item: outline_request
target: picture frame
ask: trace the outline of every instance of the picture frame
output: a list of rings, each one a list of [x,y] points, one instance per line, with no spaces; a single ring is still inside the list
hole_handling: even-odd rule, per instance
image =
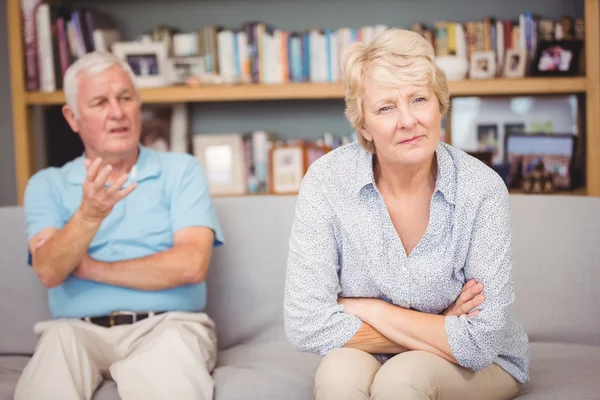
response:
[[[169,67],[167,61],[167,45],[163,42],[135,42],[117,42],[112,45],[112,51],[115,55],[129,64],[135,76],[136,85],[140,88],[146,88],[166,86],[169,84]]]
[[[312,163],[329,151],[328,147],[309,143],[304,144],[278,145],[271,148],[270,153],[270,192],[273,194],[297,194],[300,189],[303,177]]]
[[[185,103],[177,103],[175,104],[143,104],[141,108],[141,114],[142,126],[140,139],[140,143],[144,146],[151,149],[159,151],[188,153],[189,145],[189,122],[188,105]]]
[[[503,72],[503,76],[507,78],[520,78],[524,77],[526,73],[527,63],[527,54],[526,50],[522,49],[507,49],[506,51]]]
[[[189,79],[193,77],[202,78],[205,74],[205,61],[203,56],[181,56],[179,57],[173,57],[168,59],[169,71],[169,84],[176,85],[183,85],[188,83]]]
[[[542,163],[545,171],[552,173],[553,189],[570,189],[572,185],[573,160],[575,152],[577,136],[570,134],[544,134],[530,133],[516,134],[512,133],[506,135],[505,141],[506,155],[506,160],[509,165],[509,187],[518,187],[525,178]]]
[[[233,134],[197,134],[192,137],[193,149],[193,154],[201,164],[205,171],[211,195],[241,195],[246,193],[246,188],[243,149],[243,143],[241,135],[232,133]]]
[[[574,76],[579,74],[580,70],[580,65],[581,54],[583,47],[583,42],[580,40],[560,40],[548,41],[544,40],[539,42],[534,59],[532,64],[531,71],[532,76]]]
[[[496,54],[492,50],[487,52],[476,52],[472,53],[470,63],[470,79],[490,79],[496,77]]]

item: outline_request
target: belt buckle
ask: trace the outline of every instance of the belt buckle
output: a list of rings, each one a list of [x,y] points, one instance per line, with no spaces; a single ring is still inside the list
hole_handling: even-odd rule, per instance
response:
[[[132,323],[138,322],[137,321],[137,313],[130,311],[113,311],[109,316],[109,324],[112,328],[115,324],[115,320],[113,319],[117,316],[124,315],[130,315],[132,318]]]

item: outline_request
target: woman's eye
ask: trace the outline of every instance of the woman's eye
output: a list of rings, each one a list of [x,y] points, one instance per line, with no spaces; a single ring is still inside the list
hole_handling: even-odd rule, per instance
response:
[[[383,107],[379,110],[380,114],[381,112],[385,112],[391,109],[391,107],[385,106],[387,107]]]
[[[422,97],[418,98],[413,101],[416,103],[420,103],[425,101],[426,99]]]

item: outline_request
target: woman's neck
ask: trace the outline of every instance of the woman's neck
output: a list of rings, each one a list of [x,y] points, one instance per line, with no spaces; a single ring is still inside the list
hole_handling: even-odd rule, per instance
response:
[[[397,164],[383,162],[375,155],[373,159],[373,165],[375,181],[378,188],[386,193],[396,197],[401,197],[419,194],[423,194],[423,192],[432,193],[434,189],[437,175],[437,161],[435,155],[432,158],[422,163],[408,166]]]

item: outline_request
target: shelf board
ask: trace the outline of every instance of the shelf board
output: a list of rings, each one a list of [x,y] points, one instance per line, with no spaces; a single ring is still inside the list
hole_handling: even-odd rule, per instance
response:
[[[177,86],[140,89],[143,103],[209,102],[255,101],[264,100],[340,99],[342,99],[344,93],[343,84],[339,83],[292,83],[288,84],[273,84],[217,85],[194,88],[185,86]],[[586,77],[570,77],[568,78],[540,78],[502,79],[451,81],[449,85],[450,91],[453,96],[542,94],[581,93],[586,92]],[[55,105],[64,103],[64,95],[62,91],[55,92],[26,92],[26,100],[29,105]]]
[[[577,188],[570,190],[564,190],[558,191],[549,195],[552,196],[587,196],[587,189],[584,187],[579,187],[581,188]],[[520,189],[516,188],[511,188],[508,192],[512,195],[526,195]],[[536,195],[528,194],[527,195],[534,196]]]

